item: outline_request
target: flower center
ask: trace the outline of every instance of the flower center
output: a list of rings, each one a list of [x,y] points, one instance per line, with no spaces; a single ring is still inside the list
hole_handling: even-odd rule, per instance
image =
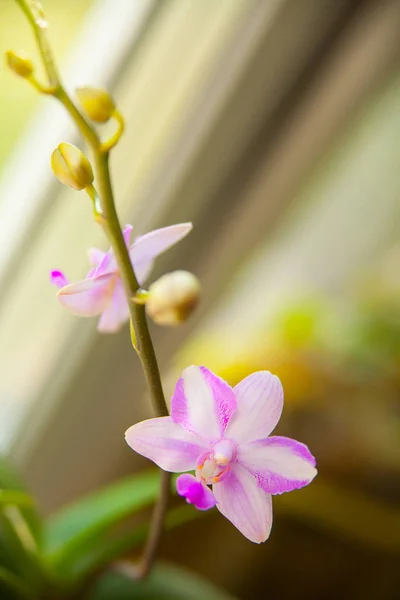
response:
[[[236,446],[229,440],[222,440],[214,444],[210,453],[201,456],[197,464],[196,473],[197,478],[201,480],[207,485],[215,483],[222,480],[229,472],[231,462],[235,459],[236,453]]]

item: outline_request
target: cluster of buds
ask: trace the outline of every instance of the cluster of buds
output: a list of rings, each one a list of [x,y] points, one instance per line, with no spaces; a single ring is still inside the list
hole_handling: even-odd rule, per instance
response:
[[[92,168],[88,159],[78,148],[71,144],[63,142],[54,151],[51,158],[51,165],[54,173],[61,183],[77,190],[88,189],[93,183],[94,178]],[[104,90],[86,86],[88,87],[77,88],[76,92],[85,116],[98,123],[106,123],[109,119],[117,114],[115,103],[110,94]]]
[[[156,324],[164,326],[176,326],[186,321],[197,306],[200,294],[200,282],[191,272],[180,270],[166,274],[150,285],[148,291],[140,290],[134,300],[139,303],[145,304],[146,313]],[[82,151],[74,145],[63,142],[53,151],[51,158],[51,167],[58,180],[63,184],[76,190],[86,190],[92,199],[96,218],[101,214],[101,208],[97,205],[98,197],[93,185],[94,175],[92,167],[88,159]],[[76,88],[76,95],[79,101],[83,115],[94,122],[101,124],[107,123],[112,117],[119,123],[119,131],[103,146],[106,150],[111,148],[118,140],[123,130],[123,121],[111,95],[105,90],[88,86]],[[45,87],[40,85],[34,78],[34,65],[28,56],[21,52],[7,51],[6,56],[6,61],[10,69],[18,75],[30,81],[41,91],[46,91]]]

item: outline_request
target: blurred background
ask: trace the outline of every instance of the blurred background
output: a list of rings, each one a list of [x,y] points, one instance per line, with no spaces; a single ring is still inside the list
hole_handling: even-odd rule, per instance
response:
[[[118,208],[123,223],[132,222],[136,233],[183,221],[194,221],[194,230],[185,241],[158,260],[153,279],[165,271],[180,268],[192,270],[204,286],[201,307],[189,322],[176,331],[151,326],[168,398],[181,368],[189,364],[205,364],[233,384],[254,370],[267,369],[281,376],[286,395],[284,416],[275,432],[305,441],[317,458],[320,475],[310,487],[274,499],[275,522],[270,540],[260,548],[248,542],[216,512],[166,535],[161,553],[206,575],[241,599],[398,599],[400,580],[400,410],[400,1],[392,0],[48,0],[43,3],[51,26],[48,31],[68,89],[86,83],[111,89],[127,122],[126,132],[111,158]],[[88,491],[148,465],[127,447],[122,436],[129,425],[151,415],[140,367],[131,349],[128,328],[113,336],[99,336],[95,320],[79,319],[62,310],[47,279],[50,269],[60,268],[75,280],[87,273],[87,247],[108,247],[84,194],[61,188],[50,171],[49,154],[60,141],[78,142],[77,134],[60,107],[2,68],[0,84],[0,448],[15,460],[46,515]],[[0,0],[0,48],[26,49],[40,63],[28,25],[12,0]]]

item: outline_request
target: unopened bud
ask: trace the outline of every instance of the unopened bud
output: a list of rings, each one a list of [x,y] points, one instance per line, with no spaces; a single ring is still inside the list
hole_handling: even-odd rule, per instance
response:
[[[149,287],[148,294],[146,301],[146,311],[153,321],[159,325],[172,326],[178,325],[186,320],[197,306],[200,294],[200,284],[198,280],[192,273],[185,271],[176,271],[168,274],[161,277]]]
[[[86,115],[92,120],[99,123],[104,123],[108,121],[115,111],[115,104],[113,99],[109,93],[104,90],[87,86],[76,89],[76,93]]]
[[[21,77],[26,78],[30,77],[34,71],[34,67],[32,62],[28,55],[21,51],[17,53],[11,50],[8,50],[5,55],[6,62],[8,66],[13,72]]]
[[[94,177],[91,165],[86,156],[75,146],[65,142],[60,144],[53,152],[51,158],[51,166],[54,173],[60,182],[77,190],[81,190],[89,186],[93,183]]]

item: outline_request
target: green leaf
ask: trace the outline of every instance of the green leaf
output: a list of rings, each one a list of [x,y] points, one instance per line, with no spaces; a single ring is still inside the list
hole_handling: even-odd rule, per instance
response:
[[[149,523],[147,522],[121,532],[116,536],[104,536],[98,540],[98,543],[86,548],[80,548],[78,552],[64,554],[56,566],[61,578],[70,583],[77,582],[113,561],[124,556],[142,544],[146,539],[149,528]],[[171,529],[189,522],[195,519],[206,516],[208,513],[199,511],[184,503],[183,505],[169,510],[166,517],[165,526],[167,530]]]
[[[3,583],[9,581],[4,575],[8,573],[14,576],[16,582],[19,580],[25,584],[31,595],[36,593],[40,594],[47,585],[48,575],[38,547],[31,531],[18,506],[9,505],[0,513],[0,564],[3,569]]]
[[[149,578],[142,582],[137,582],[120,573],[110,573],[102,577],[88,596],[83,600],[194,600],[234,600],[232,596],[199,576],[186,569],[169,564],[161,563],[155,566]]]
[[[42,589],[45,584],[46,577],[43,563],[40,556],[41,536],[41,522],[32,499],[28,494],[18,474],[9,461],[1,456],[0,461],[0,566],[2,570],[0,578],[2,591],[7,586],[7,597],[17,593],[11,590],[12,582],[22,581],[31,594]]]
[[[19,506],[20,508],[33,507],[34,503],[33,498],[28,494],[24,492],[17,490],[4,490],[0,489],[0,511],[4,506],[11,505]]]
[[[0,598],[3,600],[15,600],[19,599],[24,600],[28,600],[34,598],[30,590],[18,576],[4,568],[0,566]]]
[[[11,463],[9,459],[0,456],[0,509],[5,504],[15,504],[20,507],[21,513],[38,545],[41,546],[42,526],[41,519],[34,503],[33,499],[28,500],[29,494],[18,473]],[[2,495],[5,499],[7,494],[15,494],[13,502],[2,502]]]
[[[128,478],[109,486],[62,510],[50,519],[45,530],[45,552],[52,562],[61,562],[66,555],[80,554],[80,547],[96,546],[99,537],[117,523],[152,503],[158,495],[159,487],[159,471],[151,470]]]

